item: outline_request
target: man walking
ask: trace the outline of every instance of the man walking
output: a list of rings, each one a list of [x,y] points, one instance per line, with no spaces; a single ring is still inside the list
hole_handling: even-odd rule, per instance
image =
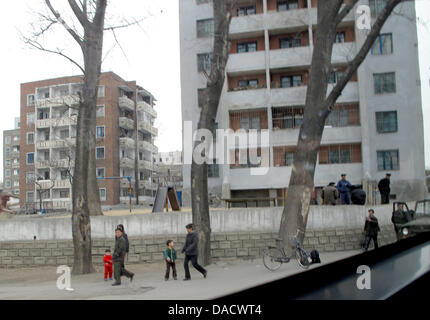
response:
[[[115,249],[113,254],[114,268],[114,275],[115,283],[112,284],[112,286],[116,286],[121,285],[121,276],[124,275],[129,278],[131,283],[135,274],[128,271],[124,268],[124,260],[126,252],[126,242],[123,236],[122,228],[118,228],[115,230],[116,236]]]
[[[197,263],[198,253],[198,242],[199,238],[198,233],[192,231],[194,227],[193,224],[189,224],[185,227],[188,233],[186,237],[186,241],[181,253],[185,253],[184,266],[185,272],[185,276],[184,281],[191,280],[191,277],[189,269],[189,262],[190,260],[194,268],[204,275],[205,279],[207,275],[207,271],[201,266]]]
[[[378,184],[378,188],[381,195],[381,204],[387,204],[389,203],[390,189],[390,180],[391,174],[389,173],[387,173],[385,178],[381,179]]]
[[[374,215],[374,210],[372,209],[368,209],[369,215],[366,220],[364,228],[365,238],[364,248],[367,252],[371,239],[373,239],[375,249],[378,249],[377,235],[380,230],[377,218]]]
[[[335,184],[334,182],[330,182],[329,185],[323,188],[321,196],[323,200],[323,204],[326,205],[336,205],[336,201],[338,198],[338,192],[336,188],[335,189]]]
[[[340,194],[341,203],[344,205],[347,204],[348,206],[351,202],[350,197],[350,191],[352,186],[348,180],[346,180],[346,174],[341,174],[341,180],[339,180],[336,187],[338,191]]]

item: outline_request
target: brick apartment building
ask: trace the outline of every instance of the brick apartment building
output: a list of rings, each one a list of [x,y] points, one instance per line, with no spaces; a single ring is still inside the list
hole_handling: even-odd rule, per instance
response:
[[[3,191],[14,195],[19,196],[20,192],[19,184],[20,180],[19,175],[20,177],[20,123],[19,118],[15,118],[15,126],[13,130],[3,130],[3,135]]]
[[[74,148],[76,141],[76,130],[78,94],[82,88],[83,76],[70,76],[21,84],[21,92],[20,167],[20,176],[21,208],[27,204],[38,203],[41,196],[45,205],[54,209],[71,210],[71,175],[74,165]],[[137,85],[135,81],[126,81],[112,72],[101,73],[99,85],[97,107],[96,152],[96,165],[100,196],[102,205],[112,205],[128,200],[129,186],[127,179],[102,179],[110,177],[121,177],[130,176],[135,182],[135,145],[138,144],[139,184],[139,194],[144,200],[152,199],[156,187],[151,183],[154,170],[154,155],[159,151],[153,142],[159,131],[153,126],[157,114],[154,109],[155,99],[149,92]],[[135,118],[137,117],[137,136],[135,128]]]
[[[288,187],[300,126],[302,122],[317,21],[317,0],[238,0],[230,26],[230,53],[226,71],[226,77],[216,121],[219,129],[268,129],[270,136],[270,165],[266,176],[250,175],[251,164],[240,164],[236,155],[234,164],[210,164],[208,170],[210,191],[227,197],[280,197]],[[392,196],[402,200],[412,200],[425,196],[423,119],[418,54],[417,26],[414,2],[403,2],[396,9],[402,15],[392,15],[385,24],[379,37],[363,63],[344,89],[328,119],[322,138],[314,180],[317,189],[341,178],[340,173],[346,173],[352,184],[368,185],[369,196],[379,196],[375,184],[390,171]],[[212,0],[180,0],[180,13],[182,121],[191,121],[195,130],[199,115],[198,90],[207,86],[203,70],[210,72],[210,67],[214,25]],[[356,28],[354,8],[339,24],[333,49],[332,63],[333,69],[330,79],[329,90],[333,87],[363,43],[367,33]],[[357,5],[367,5],[371,8],[372,22],[384,6],[384,0],[360,0]],[[184,204],[190,199],[190,165],[183,165],[184,184],[183,191]]]

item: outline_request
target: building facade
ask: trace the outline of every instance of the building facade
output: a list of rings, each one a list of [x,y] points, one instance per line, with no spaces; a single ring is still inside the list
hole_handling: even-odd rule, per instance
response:
[[[15,118],[15,125],[13,130],[7,130],[3,131],[3,178],[4,182],[3,191],[14,195],[19,197],[20,191],[20,178],[19,180],[20,172],[20,125],[19,118]]]
[[[182,151],[173,151],[171,152],[159,152],[156,157],[157,172],[155,178],[156,176],[156,182],[162,184],[166,184],[170,186],[175,186],[177,191],[182,191],[183,185],[183,168]]]
[[[76,142],[77,107],[79,102],[79,93],[82,89],[83,78],[79,76],[73,76],[21,84],[21,134],[20,177],[21,205],[39,203],[40,198],[54,209],[71,210],[71,203],[72,180],[74,164],[74,149]],[[139,195],[145,199],[152,199],[154,193],[151,182],[154,170],[153,159],[158,150],[153,142],[159,131],[153,126],[157,114],[154,107],[156,101],[152,95],[133,81],[126,81],[112,72],[101,73],[98,91],[96,141],[96,167],[101,203],[103,205],[113,205],[129,199],[129,183],[126,177],[131,177],[133,196],[135,191],[135,160],[137,156],[139,180]]]
[[[288,188],[293,159],[303,115],[317,19],[317,0],[245,0],[237,3],[230,26],[230,53],[226,71],[226,77],[216,121],[218,128],[269,130],[269,150],[257,149],[258,156],[264,151],[270,154],[268,172],[263,175],[250,175],[251,164],[240,164],[235,150],[233,164],[209,165],[209,189],[228,198],[249,196],[278,197]],[[315,187],[319,188],[339,179],[343,172],[352,184],[366,184],[371,186],[374,194],[377,181],[387,172],[391,173],[393,198],[404,200],[421,198],[425,195],[423,122],[418,55],[418,46],[415,5],[412,1],[399,4],[396,10],[402,13],[390,16],[366,59],[344,89],[327,121],[322,138],[314,180]],[[203,70],[209,72],[213,38],[213,12],[211,0],[181,0],[180,5],[182,111],[183,121],[191,121],[195,130],[199,115],[198,90],[207,86]],[[365,40],[366,30],[357,29],[354,9],[339,24],[333,49],[332,61],[333,71],[330,78],[329,91],[342,76],[348,63],[355,55]],[[382,8],[383,0],[361,0],[358,5],[370,6],[373,21]],[[184,165],[184,203],[189,197],[190,165]]]

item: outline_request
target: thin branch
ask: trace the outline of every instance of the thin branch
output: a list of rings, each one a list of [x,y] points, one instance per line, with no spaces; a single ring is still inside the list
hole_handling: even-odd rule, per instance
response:
[[[352,0],[351,3],[345,5],[342,9],[338,14],[335,21],[336,25],[337,25],[345,18],[358,2],[360,0]]]
[[[105,31],[119,29],[129,27],[131,26],[141,24],[139,23],[146,19],[147,18],[143,18],[139,20],[135,20],[132,22],[121,25],[116,26],[106,27],[104,29]]]
[[[114,38],[116,42],[120,48],[123,54],[127,61],[128,63],[129,61],[125,52],[123,48],[117,38],[115,33],[115,29],[109,29],[112,31]]]
[[[86,15],[85,15],[84,11],[80,9],[75,0],[68,0],[69,5],[82,26],[83,27],[85,28],[89,22]],[[83,6],[84,8],[84,5]]]

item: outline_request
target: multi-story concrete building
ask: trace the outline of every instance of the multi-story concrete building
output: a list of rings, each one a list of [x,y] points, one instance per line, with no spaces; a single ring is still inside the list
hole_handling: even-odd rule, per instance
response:
[[[21,204],[38,202],[40,196],[45,202],[52,203],[53,209],[71,209],[71,175],[74,165],[74,148],[76,141],[77,106],[83,80],[80,75],[21,84],[21,155],[20,159],[21,169],[20,176]],[[134,193],[135,185],[135,156],[138,156],[139,176],[139,196],[152,198],[155,192],[151,180],[154,170],[153,159],[158,150],[153,142],[159,131],[153,126],[157,114],[154,109],[155,99],[149,92],[137,85],[135,81],[125,81],[113,72],[101,73],[98,95],[96,139],[96,161],[100,195],[102,205],[112,205],[128,200],[129,186],[127,179],[103,179],[108,178],[132,177]]]
[[[7,130],[3,131],[3,169],[4,191],[14,195],[19,196],[20,192],[19,178],[20,174],[20,125],[19,118],[15,118],[15,126],[13,130]]]
[[[183,184],[183,180],[182,171],[183,170],[182,163],[182,151],[173,151],[171,152],[161,152],[157,154],[156,159],[157,170],[156,177],[156,181],[162,184],[174,185],[177,191],[182,191]]]
[[[223,197],[245,197],[250,196],[279,197],[289,184],[294,154],[303,115],[317,19],[317,0],[240,0],[234,10],[230,28],[231,45],[224,87],[216,120],[218,128],[268,129],[270,136],[270,167],[266,175],[250,175],[250,166],[237,163],[237,149],[234,164],[209,165],[209,187],[212,192],[223,193]],[[341,173],[346,173],[350,183],[361,184],[365,179],[374,185],[387,171],[391,173],[393,198],[402,199],[420,198],[424,196],[424,148],[416,18],[414,2],[406,2],[399,5],[396,10],[401,13],[390,17],[383,28],[381,34],[364,62],[342,92],[328,120],[323,134],[314,181],[317,188],[339,179]],[[194,130],[199,116],[198,89],[206,87],[206,79],[202,71],[209,71],[213,39],[213,16],[211,0],[181,0],[180,5],[182,111],[183,121],[192,121]],[[329,91],[343,74],[348,62],[358,51],[365,39],[367,31],[358,29],[355,22],[355,9],[339,24],[332,55],[333,72],[330,78]],[[385,2],[379,0],[361,0],[358,5],[370,5],[373,21]],[[189,199],[190,179],[190,165],[184,165],[184,203]]]

